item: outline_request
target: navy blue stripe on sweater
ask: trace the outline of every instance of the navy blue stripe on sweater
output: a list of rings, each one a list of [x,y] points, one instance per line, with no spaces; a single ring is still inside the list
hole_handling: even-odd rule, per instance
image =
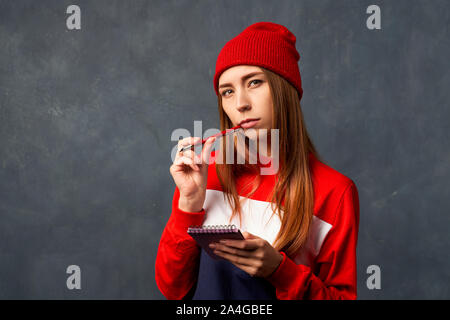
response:
[[[200,262],[198,278],[196,289],[192,299],[195,300],[276,300],[276,289],[268,281],[263,278],[257,277],[252,277],[244,271],[238,268],[228,261],[224,260],[214,260],[201,248]]]

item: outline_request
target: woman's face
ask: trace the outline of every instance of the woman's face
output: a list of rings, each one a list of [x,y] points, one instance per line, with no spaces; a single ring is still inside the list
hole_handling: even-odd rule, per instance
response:
[[[230,68],[223,72],[219,79],[218,90],[222,100],[222,106],[234,126],[236,126],[246,119],[259,119],[248,124],[252,128],[244,128],[245,134],[248,138],[254,140],[259,137],[261,141],[269,136],[272,123],[272,116],[273,102],[268,81],[261,68],[256,66],[244,65],[238,65]],[[265,133],[260,131],[259,129],[267,129]],[[266,140],[270,145],[270,139]]]

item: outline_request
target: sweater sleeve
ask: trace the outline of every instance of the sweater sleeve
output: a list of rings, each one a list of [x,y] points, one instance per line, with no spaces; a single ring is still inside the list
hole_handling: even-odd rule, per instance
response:
[[[325,239],[316,260],[314,270],[305,265],[298,265],[282,251],[283,259],[280,265],[268,279],[275,286],[277,298],[286,300],[305,299],[335,300],[348,299],[356,299],[356,250],[359,222],[359,204],[358,191],[352,180],[343,193],[339,201],[333,225]]]
[[[176,186],[173,198],[172,207],[172,212],[164,229],[160,240],[155,263],[155,277],[158,288],[165,297],[170,300],[179,300],[184,298],[196,283],[198,275],[198,269],[200,250],[194,239],[187,234],[188,227],[194,225],[202,225],[205,215],[205,210],[203,209],[199,212],[186,212],[179,209],[178,204],[180,193]]]

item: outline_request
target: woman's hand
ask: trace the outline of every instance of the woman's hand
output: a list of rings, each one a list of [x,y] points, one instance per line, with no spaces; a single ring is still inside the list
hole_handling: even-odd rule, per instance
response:
[[[266,240],[244,231],[243,235],[246,240],[222,240],[218,243],[211,244],[210,247],[214,249],[214,253],[223,258],[229,261],[237,267],[248,273],[251,276],[261,277],[265,278],[271,275],[279,266],[283,259],[283,255],[270,245]]]
[[[207,140],[203,146],[201,154],[197,155],[193,150],[189,149],[182,152],[183,153],[178,152],[170,168],[170,172],[180,192],[179,207],[182,210],[189,212],[196,212],[201,210],[206,196],[206,191],[208,168],[211,150],[216,137],[212,137]],[[183,139],[178,142],[178,150],[185,146],[201,141],[201,138],[197,137],[189,137]]]

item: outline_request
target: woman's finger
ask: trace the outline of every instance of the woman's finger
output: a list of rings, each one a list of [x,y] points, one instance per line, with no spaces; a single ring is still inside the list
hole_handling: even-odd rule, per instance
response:
[[[186,150],[179,154],[181,155],[181,156],[192,159],[194,161],[195,161],[194,156],[195,156],[195,152],[189,149]]]
[[[214,244],[213,244],[212,248],[214,248],[216,250],[222,251],[228,253],[239,256],[250,258],[256,258],[254,250],[246,250],[240,249],[233,247],[225,245],[218,243]]]
[[[198,171],[199,171],[199,168],[194,162],[191,158],[180,156],[179,158],[175,159],[174,163],[175,165],[180,167],[180,170],[174,170],[177,171],[181,171],[184,165],[185,166],[190,166],[193,170]]]
[[[256,276],[256,268],[252,266],[243,265],[235,263],[232,264],[236,266],[236,267],[242,270],[248,274],[252,277]]]
[[[182,156],[183,155],[188,151],[191,149],[187,149],[183,151],[181,151],[182,148],[187,146],[192,145],[199,141],[201,141],[201,138],[199,137],[186,137],[188,138],[181,139],[178,141],[176,157]]]
[[[195,151],[189,149],[184,151],[183,151],[182,155],[189,158],[193,160],[196,165],[202,165],[201,159],[201,155],[197,155],[195,152]]]
[[[245,239],[259,239],[259,237],[248,232],[243,232],[243,235]]]
[[[199,137],[189,137],[182,139],[178,141],[178,150],[186,146],[195,144],[197,142],[201,141],[201,138]]]
[[[202,150],[201,155],[201,157],[202,163],[207,164],[209,164],[209,162],[211,150],[216,139],[216,137],[210,137],[205,143],[205,145]]]
[[[213,252],[217,255],[233,263],[246,266],[254,266],[255,262],[255,260],[256,259],[247,257],[235,255],[221,250],[214,250]]]
[[[229,239],[221,240],[220,243],[224,245],[240,249],[247,250],[254,250],[261,247],[263,239],[258,238],[256,239],[236,240]]]

